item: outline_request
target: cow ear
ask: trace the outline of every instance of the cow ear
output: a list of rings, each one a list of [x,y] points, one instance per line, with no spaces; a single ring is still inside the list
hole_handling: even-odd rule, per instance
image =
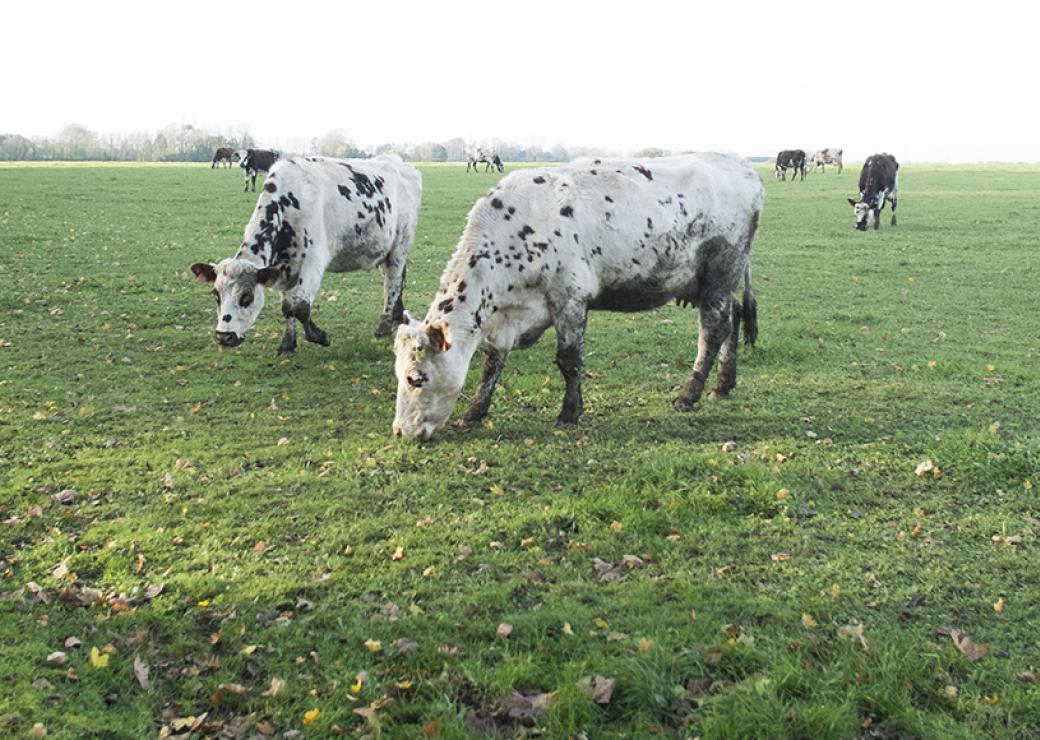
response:
[[[401,325],[407,325],[413,322],[413,318],[409,311],[405,310],[403,313]]]
[[[452,347],[449,334],[449,328],[445,325],[430,325],[427,330],[427,336],[431,346],[435,351],[444,352],[448,351]]]
[[[201,262],[191,265],[190,270],[195,276],[198,281],[202,283],[213,283],[216,279],[216,272],[214,263],[204,263]]]
[[[258,271],[257,276],[258,283],[263,285],[266,287],[272,287],[281,276],[280,269],[277,267],[265,267]]]
[[[855,206],[857,203],[856,199],[848,198],[848,201],[851,206],[855,207]]]

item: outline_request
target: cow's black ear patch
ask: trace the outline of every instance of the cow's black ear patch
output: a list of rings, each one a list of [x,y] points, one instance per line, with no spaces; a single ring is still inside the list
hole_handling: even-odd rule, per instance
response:
[[[848,198],[848,201],[851,206],[855,207],[857,203],[856,199]]]
[[[198,281],[204,283],[211,283],[215,282],[216,276],[215,265],[211,263],[203,263],[199,262],[191,265],[190,269]]]
[[[277,267],[265,267],[258,271],[257,276],[258,283],[263,285],[266,287],[272,287],[281,275],[280,269]]]

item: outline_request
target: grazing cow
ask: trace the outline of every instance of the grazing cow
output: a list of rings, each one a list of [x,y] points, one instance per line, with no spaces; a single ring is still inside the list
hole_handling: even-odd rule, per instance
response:
[[[255,193],[255,183],[258,172],[261,171],[269,172],[274,163],[278,160],[279,154],[273,150],[253,149],[247,149],[244,156],[241,159],[240,166],[244,171],[245,185],[244,192],[249,190],[250,182],[250,178],[252,181],[252,189]]]
[[[396,157],[381,156],[370,160],[343,160],[315,157],[282,159],[273,165],[236,255],[217,263],[196,263],[189,268],[201,282],[213,284],[218,308],[214,340],[223,349],[241,345],[264,304],[264,287],[279,289],[286,326],[278,354],[291,354],[296,348],[295,319],[302,323],[307,340],[327,346],[330,338],[311,320],[311,309],[325,271],[344,272],[379,267],[384,277],[384,306],[375,336],[387,336],[404,313],[402,295],[405,267],[417,225],[422,186],[420,172]]]
[[[224,147],[216,148],[211,164],[211,169],[216,167],[219,164],[224,164],[228,167],[231,166],[234,153],[233,148]]]
[[[898,189],[898,164],[894,156],[886,153],[879,153],[867,158],[861,170],[859,182],[860,193],[858,201],[849,197],[848,202],[853,206],[857,230],[866,231],[868,215],[872,215],[873,229],[878,231],[880,215],[886,200],[891,203],[892,214],[891,225],[897,226],[896,213]]]
[[[468,154],[467,172],[469,172],[471,167],[473,172],[478,172],[477,167],[478,163],[485,163],[485,172],[488,172],[493,165],[500,173],[504,172],[504,165],[496,150],[486,152],[480,148]]]
[[[808,170],[812,172],[816,167],[820,167],[821,173],[825,171],[825,164],[837,165],[839,175],[843,170],[842,157],[843,154],[842,149],[834,148],[826,148],[815,151],[812,156]]]
[[[745,342],[753,343],[757,332],[756,309],[750,278],[750,250],[764,202],[764,187],[747,161],[732,155],[704,153],[653,159],[579,160],[560,167],[512,172],[473,206],[459,243],[442,276],[438,292],[423,322],[406,315],[395,339],[397,392],[394,434],[428,439],[449,417],[462,390],[473,354],[482,341],[486,344],[482,382],[462,421],[465,427],[476,423],[487,414],[495,386],[511,349],[530,347],[552,325],[557,335],[556,362],[567,384],[559,423],[576,423],[582,411],[583,344],[588,310],[642,311],[657,307],[672,299],[700,307],[700,329],[695,367],[674,401],[675,409],[688,412],[698,400],[717,355],[720,367],[714,394],[723,397],[736,385],[737,328],[745,320]],[[745,281],[742,308],[733,299],[742,277]]]
[[[796,149],[794,150],[783,150],[778,153],[776,159],[775,172],[776,180],[781,181],[786,180],[786,172],[789,168],[793,170],[792,177],[792,183],[797,175],[800,171],[803,182],[805,175],[806,154],[804,150]]]

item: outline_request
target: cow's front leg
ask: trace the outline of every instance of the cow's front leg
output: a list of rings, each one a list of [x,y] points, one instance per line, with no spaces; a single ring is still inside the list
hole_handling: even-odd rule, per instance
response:
[[[698,350],[692,373],[680,389],[679,393],[673,403],[676,410],[684,412],[692,410],[702,395],[707,378],[722,345],[732,331],[731,296],[727,294],[723,296],[703,299],[699,309],[699,325]]]
[[[891,226],[897,226],[896,211],[897,202],[896,198],[890,198],[889,200],[891,205],[892,213],[891,222]]]
[[[294,317],[300,321],[303,326],[306,340],[324,346],[329,346],[330,342],[328,335],[315,324],[311,319],[311,303],[301,301],[293,304],[292,312]]]
[[[396,260],[391,257],[380,268],[384,278],[384,308],[378,325],[374,333],[376,337],[387,337],[396,325],[401,323],[404,314],[403,293],[406,266],[404,260]]]
[[[880,214],[881,210],[880,208],[873,208],[872,211],[872,222],[873,228],[876,232],[879,228]]]
[[[583,303],[572,302],[567,305],[553,318],[557,334],[557,350],[555,362],[564,377],[565,385],[565,394],[561,411],[556,421],[560,424],[576,424],[582,414],[583,406],[581,379],[583,364],[583,354],[584,336],[587,319],[587,309]]]
[[[736,385],[737,352],[739,329],[741,318],[741,308],[735,299],[730,301],[731,323],[732,328],[729,335],[720,347],[718,358],[718,368],[716,385],[708,398],[725,398]]]
[[[293,306],[291,301],[287,296],[283,295],[281,305],[282,314],[285,319],[285,328],[281,342],[278,349],[278,355],[283,356],[292,355],[295,351],[297,344],[295,320],[293,313]]]
[[[480,423],[487,415],[491,404],[493,394],[505,365],[509,353],[508,350],[499,350],[488,345],[485,350],[483,376],[477,393],[464,413],[461,424],[464,429],[470,428]]]
[[[248,192],[249,188],[249,176],[247,171],[244,175],[244,191],[242,192]]]

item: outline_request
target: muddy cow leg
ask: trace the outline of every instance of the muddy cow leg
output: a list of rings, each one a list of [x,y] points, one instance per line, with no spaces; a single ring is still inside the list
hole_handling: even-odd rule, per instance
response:
[[[584,336],[587,319],[587,307],[581,302],[571,302],[557,312],[554,321],[557,334],[557,350],[555,362],[565,379],[565,394],[562,408],[557,420],[558,424],[577,424],[583,410],[581,379],[583,364],[583,354]]]
[[[293,305],[293,316],[300,321],[303,326],[306,340],[324,346],[329,346],[330,342],[328,335],[315,324],[311,319],[311,307],[309,303],[304,302],[300,302]]]
[[[490,408],[492,397],[506,362],[509,352],[487,346],[485,349],[483,375],[478,391],[465,412],[462,419],[463,428],[473,427],[486,417]]]
[[[896,213],[897,199],[893,197],[889,199],[890,201],[892,212],[891,222],[891,226],[896,226],[897,224]]]
[[[403,260],[396,260],[392,255],[380,268],[384,278],[384,308],[378,325],[374,333],[375,337],[385,337],[389,335],[394,327],[402,321],[404,312],[403,295],[403,287],[405,276],[405,264]]]
[[[681,388],[673,404],[676,409],[684,412],[692,410],[701,396],[708,376],[721,347],[732,331],[732,297],[728,294],[720,296],[704,296],[699,309],[699,325],[698,350],[692,373]]]
[[[741,318],[741,308],[736,300],[730,300],[730,309],[732,318],[730,334],[722,344],[719,351],[717,378],[716,385],[708,398],[722,398],[728,396],[729,392],[736,386],[737,352],[739,329]]]
[[[293,313],[292,303],[287,297],[283,296],[281,305],[282,313],[285,318],[286,323],[283,337],[278,349],[278,354],[283,356],[294,354],[297,345],[295,319]]]

